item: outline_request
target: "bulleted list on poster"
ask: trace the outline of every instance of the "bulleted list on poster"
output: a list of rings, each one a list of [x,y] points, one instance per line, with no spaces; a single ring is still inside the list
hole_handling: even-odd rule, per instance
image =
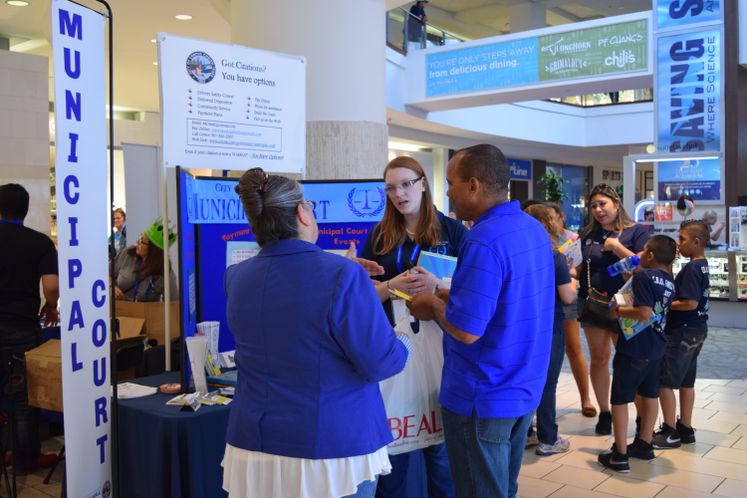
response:
[[[164,165],[171,166],[224,169],[246,169],[250,167],[261,167],[268,171],[303,173],[305,166],[305,61],[301,58],[242,47],[159,34],[159,48],[163,109]]]

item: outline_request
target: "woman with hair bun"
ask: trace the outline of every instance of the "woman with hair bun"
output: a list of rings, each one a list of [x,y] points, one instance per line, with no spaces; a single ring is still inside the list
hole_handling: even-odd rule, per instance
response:
[[[235,359],[239,374],[228,423],[223,485],[230,497],[372,498],[378,477],[391,471],[386,446],[392,441],[378,382],[403,370],[409,354],[409,341],[395,335],[365,270],[356,262],[322,251],[315,243],[319,234],[312,203],[305,200],[298,182],[254,168],[244,173],[236,189],[260,249],[259,255],[226,269],[224,288],[227,296],[227,321],[236,341]]]

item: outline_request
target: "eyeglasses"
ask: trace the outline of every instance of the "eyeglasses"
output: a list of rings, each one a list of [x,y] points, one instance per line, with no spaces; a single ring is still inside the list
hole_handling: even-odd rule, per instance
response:
[[[150,242],[146,236],[142,235],[137,239],[137,244],[142,244],[147,246],[150,245]]]
[[[299,203],[300,204],[306,206],[313,210],[315,206],[315,205],[314,201],[304,200]]]
[[[395,193],[398,187],[405,191],[409,191],[416,183],[424,178],[423,176],[417,178],[409,180],[402,182],[399,186],[395,185],[385,185],[384,190],[387,194],[391,194]]]

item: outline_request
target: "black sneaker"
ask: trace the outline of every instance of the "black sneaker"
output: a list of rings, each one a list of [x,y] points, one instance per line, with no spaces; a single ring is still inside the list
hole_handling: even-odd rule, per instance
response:
[[[653,450],[654,446],[637,437],[636,437],[632,443],[627,446],[628,456],[631,457],[643,460],[652,460],[656,457]]]
[[[595,430],[596,434],[603,435],[610,435],[612,432],[612,416],[610,412],[600,412],[598,421],[596,425]]]
[[[630,469],[628,456],[620,454],[616,449],[616,447],[613,442],[611,449],[604,451],[597,456],[598,463],[605,467],[620,473],[629,473]]]
[[[694,435],[695,431],[692,427],[688,427],[682,424],[678,418],[676,425],[676,429],[679,434],[680,438],[682,444],[691,444],[696,442],[696,439]]]
[[[678,430],[669,426],[664,422],[660,427],[659,431],[655,432],[652,442],[653,447],[657,449],[666,449],[679,448],[681,445],[681,439]]]

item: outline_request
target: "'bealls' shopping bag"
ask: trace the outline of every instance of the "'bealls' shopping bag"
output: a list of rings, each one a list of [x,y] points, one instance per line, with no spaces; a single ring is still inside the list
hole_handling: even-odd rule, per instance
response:
[[[395,328],[396,333],[407,335],[412,345],[412,352],[403,372],[380,382],[380,388],[385,405],[389,424],[394,440],[388,447],[389,454],[400,454],[444,442],[440,405],[438,401],[443,363],[443,333],[437,323],[432,321],[420,321],[419,333],[414,334],[410,326],[410,316],[408,311]]]

